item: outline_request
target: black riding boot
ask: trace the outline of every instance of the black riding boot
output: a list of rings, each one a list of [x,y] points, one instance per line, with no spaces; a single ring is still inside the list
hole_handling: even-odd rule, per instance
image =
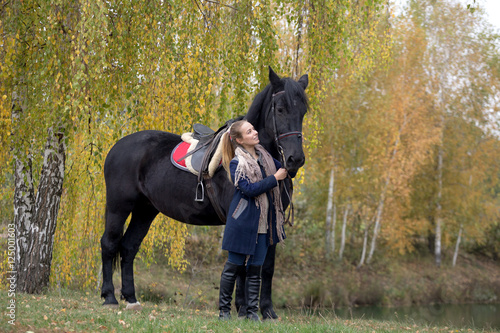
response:
[[[231,318],[230,312],[231,310],[231,306],[232,296],[237,275],[239,269],[241,269],[245,266],[239,266],[231,263],[227,261],[222,272],[221,277],[220,283],[219,302],[219,311],[220,309],[219,319],[225,320]]]
[[[247,270],[246,279],[245,289],[247,304],[247,319],[260,322],[260,319],[258,315],[259,296],[261,281],[261,272],[262,266],[258,266],[250,265]]]

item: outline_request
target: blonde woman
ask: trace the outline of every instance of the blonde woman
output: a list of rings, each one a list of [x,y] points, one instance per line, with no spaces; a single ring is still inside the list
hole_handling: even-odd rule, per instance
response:
[[[219,301],[220,319],[230,319],[231,302],[236,278],[241,270],[246,269],[245,291],[247,307],[247,318],[256,321],[260,321],[258,314],[258,306],[262,267],[267,251],[268,246],[282,241],[285,237],[283,226],[284,219],[281,198],[277,187],[278,181],[286,178],[287,172],[259,143],[258,133],[254,128],[252,124],[245,120],[234,122],[222,139],[223,147],[223,165],[236,188],[229,209],[222,245],[222,249],[228,251],[228,259],[223,269],[221,276]]]

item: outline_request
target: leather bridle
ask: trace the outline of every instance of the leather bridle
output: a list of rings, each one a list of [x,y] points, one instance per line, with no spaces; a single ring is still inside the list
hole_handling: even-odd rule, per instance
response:
[[[271,115],[273,119],[274,135],[274,140],[277,147],[278,152],[280,155],[282,159],[282,164],[285,169],[286,169],[286,159],[285,159],[283,147],[281,145],[280,140],[287,137],[297,135],[300,139],[302,136],[302,132],[296,131],[287,132],[282,134],[278,134],[276,119],[275,102],[275,96],[277,96],[285,93],[285,91],[282,91],[272,94],[271,109]]]
[[[274,135],[274,140],[277,147],[278,152],[282,160],[282,166],[287,169],[286,165],[286,161],[283,148],[281,145],[280,140],[287,137],[297,135],[300,139],[302,136],[302,132],[296,131],[287,132],[282,134],[279,134],[277,129],[275,101],[275,96],[285,93],[285,91],[280,91],[272,94],[271,108],[270,112],[273,119]],[[292,226],[294,221],[294,208],[292,200],[292,195],[288,191],[282,180],[279,187],[280,193],[283,188],[288,197],[290,207],[288,215],[285,222]],[[289,181],[293,184],[293,181],[290,175],[288,174]],[[281,211],[284,217],[286,212]]]

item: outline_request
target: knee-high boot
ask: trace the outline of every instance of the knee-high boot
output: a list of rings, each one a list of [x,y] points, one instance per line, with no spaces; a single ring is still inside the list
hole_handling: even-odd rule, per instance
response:
[[[219,295],[219,308],[220,312],[219,315],[219,319],[230,319],[231,317],[230,313],[231,309],[231,305],[232,297],[233,292],[236,278],[239,270],[243,269],[244,265],[236,265],[227,261],[225,265],[221,274],[220,286]]]
[[[259,296],[261,281],[261,272],[262,266],[258,266],[250,265],[247,270],[246,282],[245,286],[247,305],[247,319],[255,321],[260,321],[258,314]]]

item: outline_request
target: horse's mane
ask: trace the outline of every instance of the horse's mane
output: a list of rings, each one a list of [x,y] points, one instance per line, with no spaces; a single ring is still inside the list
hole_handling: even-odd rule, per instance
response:
[[[251,123],[254,124],[256,123],[264,106],[265,101],[270,101],[272,93],[278,92],[284,90],[285,94],[285,99],[287,106],[293,106],[293,100],[298,97],[302,103],[304,103],[307,110],[308,106],[308,102],[307,97],[305,91],[300,84],[296,81],[290,78],[284,78],[280,80],[284,83],[281,87],[274,88],[271,84],[267,85],[261,92],[257,94],[252,103],[245,118]]]

